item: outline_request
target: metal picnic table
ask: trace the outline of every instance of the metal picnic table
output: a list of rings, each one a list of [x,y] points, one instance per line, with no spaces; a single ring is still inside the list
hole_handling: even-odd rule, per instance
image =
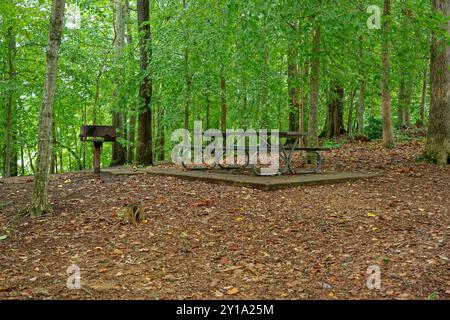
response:
[[[237,139],[258,136],[260,140],[258,146],[251,146],[246,144],[244,139],[244,145],[234,144],[230,146],[223,143],[221,156],[226,153],[233,154],[237,151],[244,152],[246,158],[244,165],[226,165],[225,163],[215,162],[208,166],[204,167],[195,166],[191,167],[182,162],[183,167],[190,170],[213,170],[217,165],[222,169],[235,169],[244,170],[248,168],[252,161],[251,168],[254,174],[259,175],[263,175],[260,168],[257,167],[257,159],[253,158],[260,156],[261,144],[265,145],[265,150],[269,150],[276,149],[279,155],[279,159],[285,163],[282,169],[275,174],[292,174],[315,173],[320,172],[323,161],[320,151],[329,150],[326,148],[317,148],[299,147],[300,138],[310,135],[306,132],[278,131],[277,134],[278,139],[272,139],[272,132],[268,131],[262,135],[255,132],[238,132],[234,131],[228,132],[211,132],[207,131],[201,133],[206,137],[220,136],[221,134],[223,139],[232,136],[239,138]],[[292,158],[295,151],[304,151],[311,152],[316,154],[316,166],[311,170],[306,170],[298,171],[293,167]],[[191,151],[196,147],[187,146]],[[280,140],[287,139],[284,143]],[[275,143],[274,148],[271,144]]]

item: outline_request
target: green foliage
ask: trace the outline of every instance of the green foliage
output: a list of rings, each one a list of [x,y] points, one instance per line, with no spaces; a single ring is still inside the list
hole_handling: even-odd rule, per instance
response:
[[[371,116],[367,119],[367,123],[365,129],[365,130],[367,137],[371,140],[377,139],[381,139],[382,137],[382,122],[381,118],[373,116]]]
[[[152,40],[151,47],[152,59],[148,70],[153,82],[152,98],[154,150],[163,149],[167,158],[172,147],[170,139],[173,130],[184,126],[184,108],[189,105],[189,126],[192,130],[194,120],[202,120],[204,128],[219,128],[221,116],[221,93],[220,77],[222,70],[226,83],[227,127],[268,128],[287,130],[289,109],[288,88],[288,50],[295,47],[298,51],[297,62],[299,69],[307,72],[293,81],[304,92],[304,128],[308,128],[308,120],[312,30],[317,24],[321,26],[319,126],[324,126],[326,117],[326,104],[331,83],[338,81],[345,88],[346,102],[351,91],[358,87],[363,75],[366,82],[366,110],[365,133],[371,139],[381,139],[380,100],[380,31],[367,29],[367,4],[360,1],[323,2],[300,0],[239,0],[186,0],[186,8],[181,1],[150,1]],[[136,8],[136,1],[128,1],[131,9],[126,20],[126,34],[133,42],[126,41],[125,52],[118,61],[114,59],[113,5],[111,1],[72,0],[68,3],[78,5],[81,11],[81,29],[64,28],[59,60],[59,68],[54,110],[56,144],[53,149],[57,160],[58,171],[78,170],[73,151],[88,169],[92,164],[92,146],[79,141],[78,133],[80,125],[93,123],[95,118],[97,124],[111,124],[111,114],[114,103],[114,80],[120,78],[119,105],[114,111],[125,113],[127,119],[137,112],[139,84],[143,76],[139,69],[139,53]],[[4,150],[5,136],[5,97],[12,94],[14,102],[15,153],[19,156],[20,146],[24,149],[25,175],[33,172],[29,161],[35,159],[37,148],[37,124],[44,78],[45,54],[51,0],[1,1],[1,39],[5,38],[8,28],[12,26],[18,48],[13,61],[17,77],[13,81],[8,80],[8,47],[5,41],[0,41],[0,150]],[[393,3],[392,26],[392,79],[393,105],[397,105],[397,96],[400,80],[405,77],[414,83],[411,108],[417,109],[421,98],[421,75],[428,62],[430,32],[438,29],[446,18],[432,13],[429,0],[406,0]],[[102,165],[108,165],[111,157],[111,144],[105,144],[102,159]],[[121,139],[123,145],[136,145],[136,141]],[[357,91],[354,103],[356,108],[360,97]],[[382,0],[377,0],[372,3],[382,8]],[[412,110],[413,123],[419,112]],[[158,145],[161,136],[165,142],[163,146]],[[358,53],[362,42],[363,58]],[[343,113],[348,116],[348,103]]]

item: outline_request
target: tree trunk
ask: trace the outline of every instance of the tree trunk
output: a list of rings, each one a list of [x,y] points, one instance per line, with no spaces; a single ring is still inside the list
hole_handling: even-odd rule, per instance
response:
[[[191,90],[192,76],[191,78],[189,67],[189,49],[187,45],[187,35],[185,32],[184,37],[185,46],[184,51],[184,64],[185,88],[184,111],[184,127],[185,129],[189,129],[189,120],[190,108]],[[187,6],[186,0],[182,0],[183,10],[186,10]]]
[[[450,73],[449,69],[450,51],[450,47],[443,36],[439,37],[433,33],[432,39],[431,52],[430,92],[430,107],[429,122],[427,140],[425,147],[425,155],[428,159],[432,160],[441,165],[449,164],[450,156]],[[440,12],[445,16],[450,16],[450,2],[447,0],[433,0],[433,11]],[[444,31],[450,32],[450,21],[443,27]]]
[[[354,103],[354,98],[356,94],[356,89],[355,89],[350,93],[349,102],[349,108],[347,125],[347,129],[348,135],[350,138],[353,137],[353,121]]]
[[[135,142],[136,120],[136,116],[135,109],[134,105],[131,107],[128,130],[127,131],[128,135],[127,139],[129,142],[127,159],[129,163],[134,163],[135,147]],[[126,24],[127,28],[126,39],[129,49],[129,59],[134,59],[133,45],[132,26],[130,22],[130,14],[131,10],[129,5],[129,1],[125,0],[125,4]]]
[[[114,24],[115,29],[114,56],[116,68],[120,65],[124,50],[125,40],[125,9],[123,0],[114,0],[115,23]],[[122,107],[121,104],[123,99],[121,99],[122,94],[123,78],[122,74],[120,72],[116,72],[113,88],[113,110],[112,117],[113,125],[116,129],[118,138],[126,138],[124,122],[125,122],[124,114],[120,111]],[[126,159],[127,153],[126,146],[122,145],[119,141],[113,142],[112,163],[114,165],[122,165],[126,163]]]
[[[398,101],[398,128],[405,128],[410,127],[411,123],[410,118],[410,112],[412,96],[412,81],[408,78],[402,75],[400,81]]]
[[[31,207],[31,217],[38,217],[51,210],[48,200],[48,178],[51,143],[52,121],[53,106],[56,84],[58,57],[58,53],[61,41],[63,18],[64,14],[65,0],[52,0],[52,9],[48,42],[46,53],[46,74],[40,113],[39,118],[38,147],[36,173],[34,179],[32,200]]]
[[[6,105],[6,123],[5,146],[3,162],[3,177],[11,177],[11,160],[12,146],[11,142],[12,138],[12,130],[13,132],[12,124],[13,120],[12,117],[13,111],[14,97],[13,82],[15,77],[15,73],[13,61],[15,56],[16,46],[15,34],[14,34],[12,26],[9,26],[7,33],[7,40],[6,38],[8,49],[8,79],[9,83],[8,94]]]
[[[21,168],[21,176],[24,176],[25,174],[25,169],[24,152],[24,148],[22,143],[20,146]]]
[[[343,108],[344,90],[342,86],[336,84],[332,86],[332,90],[327,106],[327,114],[325,131],[324,135],[328,138],[332,138],[336,137],[345,132],[344,126],[343,115]]]
[[[420,117],[417,123],[417,127],[421,127],[425,126],[426,103],[427,95],[427,88],[428,68],[428,64],[425,65],[423,76],[422,93],[421,102]]]
[[[148,71],[149,66],[151,59],[151,37],[149,0],[137,0],[138,28],[140,35],[139,39],[140,55],[140,64],[141,74],[144,75],[141,81],[139,92],[140,103],[139,107],[138,128],[137,163],[144,165],[149,165],[153,164],[152,139],[151,107],[152,91],[152,81]]]
[[[206,100],[206,129],[210,129],[210,113],[211,107],[210,92],[210,88],[208,83],[206,86],[205,98]]]
[[[311,66],[310,99],[309,122],[309,135],[308,144],[310,147],[314,147],[318,146],[318,109],[319,101],[320,79],[320,26],[316,26],[313,31],[312,57]]]
[[[381,82],[382,100],[382,111],[383,133],[383,145],[387,148],[392,148],[394,145],[394,141],[392,124],[391,113],[391,104],[390,81],[390,20],[390,0],[384,0],[384,12],[382,36],[382,48],[381,52],[382,68],[382,78]]]
[[[57,173],[56,162],[56,148],[55,141],[56,143],[55,126],[55,122],[53,118],[52,129],[52,138],[51,145],[52,145],[51,149],[50,168],[50,174],[54,174]]]
[[[159,150],[158,154],[158,158],[161,162],[165,160],[165,140],[164,119],[164,110],[162,109],[160,104],[158,104],[158,148]]]
[[[364,135],[364,124],[365,102],[365,95],[366,85],[365,76],[364,55],[363,38],[364,37],[360,36],[360,44],[359,48],[360,60],[360,66],[359,97],[357,113],[357,133],[360,137]]]
[[[309,69],[309,63],[305,60],[302,70],[300,88],[300,102],[298,114],[299,130],[301,133],[305,132],[304,116],[307,100],[308,97],[306,88],[307,84],[307,80]],[[301,137],[299,140],[299,147],[301,147],[305,146],[305,137]]]
[[[35,174],[35,169],[33,163],[33,159],[30,148],[28,145],[26,147],[27,155],[29,159],[29,164],[31,171],[32,174]]]
[[[298,55],[297,44],[295,40],[295,34],[297,31],[297,25],[295,22],[292,26],[294,34],[292,35],[288,45],[288,84],[289,106],[289,131],[299,131],[299,120],[300,104],[299,100],[300,84],[298,62]]]
[[[226,95],[226,82],[224,74],[224,69],[223,65],[221,66],[220,77],[221,99],[221,129],[222,131],[226,131],[227,108]]]

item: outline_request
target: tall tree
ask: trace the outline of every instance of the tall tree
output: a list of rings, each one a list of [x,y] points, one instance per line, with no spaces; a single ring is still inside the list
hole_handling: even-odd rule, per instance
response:
[[[344,125],[343,114],[344,92],[344,88],[340,85],[335,82],[332,86],[332,88],[327,106],[327,113],[325,130],[325,137],[330,138],[336,137],[345,132]]]
[[[449,69],[450,49],[448,42],[442,34],[439,35],[435,32],[433,32],[431,48],[430,97],[430,109],[428,133],[425,148],[425,155],[439,164],[443,165],[448,163],[450,159],[450,73]],[[442,14],[447,17],[450,15],[450,2],[447,0],[433,0],[432,6],[434,11]],[[443,34],[450,35],[450,20],[442,28]]]
[[[224,73],[224,67],[222,63],[220,71],[220,78],[221,98],[221,129],[222,131],[226,131],[227,127],[227,109],[226,88],[226,81]]]
[[[296,37],[298,27],[296,22],[290,25],[292,29],[291,35],[288,40],[288,84],[289,106],[289,131],[298,131],[300,119],[299,115],[301,111],[299,98],[300,88],[299,70],[298,61],[298,51]]]
[[[38,217],[51,210],[48,200],[48,183],[49,165],[52,135],[53,104],[56,87],[58,56],[61,40],[65,4],[65,0],[53,0],[50,22],[48,42],[46,53],[46,71],[44,88],[39,119],[38,146],[38,150],[36,166],[36,171],[34,179],[31,209],[31,217]]]
[[[426,103],[427,101],[427,91],[428,86],[427,82],[428,74],[428,69],[429,65],[428,64],[428,59],[423,72],[422,92],[421,95],[421,107],[420,109],[419,118],[417,122],[417,126],[422,128],[425,124]]]
[[[134,107],[134,103],[131,107],[129,121],[129,126],[127,131],[128,133],[128,140],[129,142],[127,159],[129,163],[134,163],[135,145],[136,118],[135,105]],[[131,21],[131,9],[129,5],[129,1],[125,0],[126,25],[127,25],[126,41],[129,48],[129,60],[134,59],[133,40]]]
[[[413,84],[410,78],[409,80],[409,75],[402,74],[400,81],[398,99],[398,114],[397,123],[399,128],[410,127],[411,123],[410,106],[411,108]]]
[[[115,17],[114,22],[115,31],[114,50],[114,54],[116,69],[117,71],[123,57],[125,41],[125,8],[123,0],[114,0],[114,9]],[[120,138],[127,138],[124,134],[124,115],[121,109],[123,108],[122,103],[123,80],[123,76],[122,72],[116,72],[114,83],[112,97],[113,95],[113,103],[112,122],[117,131],[117,136]],[[120,141],[113,142],[112,163],[114,165],[123,165],[126,161],[127,153],[126,148]]]
[[[5,145],[3,163],[3,177],[9,177],[11,174],[12,165],[11,167],[11,161],[14,157],[11,156],[14,146],[12,146],[12,140],[13,130],[12,126],[13,122],[14,94],[14,83],[15,76],[14,63],[14,59],[16,52],[16,43],[14,31],[12,26],[8,26],[7,35],[6,39],[8,51],[8,57],[7,61],[8,67],[8,78],[9,90],[6,100],[6,110],[5,114],[6,118],[6,124]]]
[[[318,144],[318,109],[319,101],[320,79],[320,47],[321,33],[320,26],[316,26],[313,30],[312,53],[311,71],[310,92],[310,99],[309,122],[309,132],[310,136],[308,140],[308,145],[311,147],[316,147]]]
[[[382,40],[381,58],[382,64],[381,94],[382,98],[382,111],[383,133],[383,145],[387,148],[392,148],[394,144],[394,140],[391,113],[391,104],[390,81],[390,17],[391,5],[390,0],[384,0],[384,13],[383,17]]]
[[[145,165],[149,165],[153,164],[152,135],[152,117],[151,110],[152,88],[152,80],[150,74],[150,63],[152,55],[151,45],[152,45],[151,37],[150,16],[150,11],[149,0],[137,0],[137,11],[139,36],[140,58],[140,66],[142,79],[140,84],[139,95],[140,102],[139,103],[138,130],[137,161],[140,164]]]

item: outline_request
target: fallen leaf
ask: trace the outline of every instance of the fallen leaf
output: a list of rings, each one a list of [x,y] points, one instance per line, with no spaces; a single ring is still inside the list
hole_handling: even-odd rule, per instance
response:
[[[5,235],[1,235],[3,236],[0,236],[0,240],[4,240],[9,236]]]
[[[239,293],[239,289],[238,289],[234,287],[229,289],[226,292],[227,295],[237,295],[235,294]]]
[[[376,213],[368,213],[367,216],[372,217],[376,217]]]
[[[114,248],[113,254],[116,255],[122,255],[123,253],[123,251],[117,248],[115,250]]]

